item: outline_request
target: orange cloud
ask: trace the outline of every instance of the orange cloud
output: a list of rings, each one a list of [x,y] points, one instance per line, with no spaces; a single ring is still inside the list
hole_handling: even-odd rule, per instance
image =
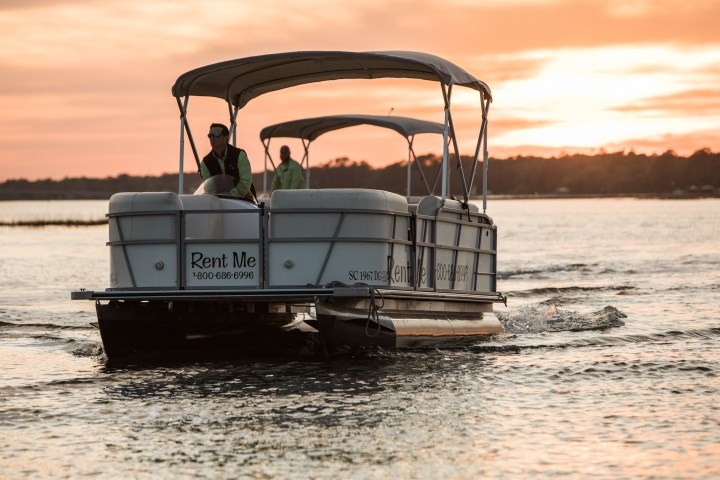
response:
[[[457,63],[491,85],[495,99],[490,111],[490,149],[510,155],[532,151],[551,155],[566,149],[589,149],[637,142],[637,148],[719,148],[708,132],[718,131],[718,62],[713,52],[720,51],[720,30],[715,25],[720,9],[717,1],[531,0],[446,1],[414,0],[231,2],[210,0],[200,3],[128,0],[121,2],[81,1],[6,0],[0,6],[0,179],[131,174],[157,174],[177,170],[179,146],[179,112],[169,89],[180,74],[195,67],[232,58],[289,50],[417,50],[437,54]],[[371,82],[299,87],[255,100],[240,112],[238,141],[248,152],[255,170],[263,167],[263,151],[257,135],[265,125],[301,117],[342,113],[395,114],[442,122],[439,89],[428,82]],[[406,157],[402,138],[372,129],[354,129],[327,136],[313,146],[312,154],[320,162],[344,155],[385,163]],[[479,119],[477,99],[456,90],[454,116],[463,147],[473,150]],[[194,98],[190,105],[191,123],[200,152],[208,149],[203,135],[208,122],[227,119],[227,108],[222,102]],[[577,64],[566,52],[596,57],[596,72],[571,82],[565,69]],[[579,136],[559,129],[569,124],[585,131],[604,131],[605,137],[588,137],[584,145],[572,146]],[[660,126],[648,126],[645,134],[630,132],[639,114],[656,116]],[[440,151],[435,139],[424,140],[418,151]],[[642,47],[658,47],[658,59],[646,59]],[[194,163],[187,144],[186,169]],[[688,131],[669,132],[676,125],[685,125]],[[624,51],[635,58],[618,62]],[[658,142],[679,142],[660,147]]]
[[[666,95],[644,98],[630,104],[614,108],[614,110],[624,112],[666,116],[676,115],[691,116],[716,116],[720,115],[720,88],[716,89],[700,89],[688,90],[670,95]]]
[[[706,130],[704,131],[696,131],[688,133],[668,133],[654,137],[640,138],[635,138],[625,142],[619,142],[615,144],[609,144],[606,148],[610,151],[629,150],[633,150],[639,153],[645,153],[650,154],[655,153],[659,154],[669,150],[674,150],[677,154],[686,156],[703,149],[707,148],[715,152],[720,151],[718,140],[718,130]]]

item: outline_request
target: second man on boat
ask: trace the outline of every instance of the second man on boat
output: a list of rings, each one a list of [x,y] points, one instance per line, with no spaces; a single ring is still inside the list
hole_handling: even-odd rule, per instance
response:
[[[277,166],[271,187],[272,192],[278,189],[302,189],[306,188],[302,166],[296,161],[291,158],[289,146],[283,145],[280,150],[281,163]]]

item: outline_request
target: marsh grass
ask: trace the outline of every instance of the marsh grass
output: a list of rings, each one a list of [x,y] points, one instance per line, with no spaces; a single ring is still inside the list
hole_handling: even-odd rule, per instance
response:
[[[75,227],[94,226],[108,224],[108,219],[104,218],[105,219],[94,219],[90,220],[74,219],[40,219],[18,220],[0,220],[0,227],[37,227],[56,226]]]

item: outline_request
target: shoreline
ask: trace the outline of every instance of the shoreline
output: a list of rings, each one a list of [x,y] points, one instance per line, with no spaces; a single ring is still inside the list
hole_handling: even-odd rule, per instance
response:
[[[500,200],[563,200],[584,199],[646,199],[669,200],[695,200],[713,198],[720,198],[720,194],[703,192],[694,194],[625,194],[621,195],[611,194],[586,194],[582,195],[562,194],[507,195],[488,195],[488,201],[492,202]],[[16,227],[39,228],[56,226],[67,227],[89,227],[109,224],[107,218],[31,218],[27,219],[17,218],[8,218],[4,219],[0,217],[0,228],[12,228]],[[14,200],[0,199],[0,203],[4,202],[21,201],[43,202],[56,201],[73,201],[84,200],[107,201],[106,197],[93,199],[83,198],[64,198],[60,199],[18,199]],[[482,196],[471,196],[470,201],[477,203],[482,202]]]
[[[669,200],[676,199],[680,200],[691,199],[716,198],[720,198],[720,192],[702,192],[694,193],[685,192],[681,193],[635,193],[613,194],[516,194],[508,195],[502,194],[492,195],[488,195],[488,200],[511,200],[554,199],[589,199],[626,198],[649,199],[665,199]],[[482,200],[482,195],[469,196],[472,201]]]
[[[700,191],[696,192],[670,193],[638,193],[604,194],[600,193],[584,194],[559,193],[539,194],[490,194],[487,196],[488,200],[522,200],[545,199],[588,199],[627,198],[650,199],[689,199],[720,198],[720,192],[710,191]],[[23,201],[50,201],[109,200],[108,196],[66,195],[49,195],[45,196],[31,195],[0,195],[0,202]],[[468,198],[473,201],[482,201],[482,195],[472,195]]]

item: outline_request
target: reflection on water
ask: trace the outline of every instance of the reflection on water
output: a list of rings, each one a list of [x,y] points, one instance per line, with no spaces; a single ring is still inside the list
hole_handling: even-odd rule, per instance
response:
[[[491,213],[500,226],[500,289],[508,294],[509,305],[496,308],[507,332],[489,341],[461,348],[402,352],[377,349],[325,360],[312,357],[223,361],[188,359],[149,366],[108,367],[101,351],[92,302],[69,302],[69,291],[81,287],[103,289],[107,279],[106,228],[0,228],[0,478],[388,478],[518,478],[562,476],[570,478],[717,478],[720,474],[718,395],[720,388],[720,242],[720,201],[563,200],[491,202]],[[686,237],[677,231],[677,224],[687,229]]]
[[[21,221],[54,220],[96,220],[105,218],[107,211],[107,200],[48,200],[46,201],[6,201],[0,202],[0,224]]]
[[[690,434],[686,426],[707,423],[709,412],[702,407],[717,392],[718,365],[710,358],[681,358],[666,341],[637,343],[626,337],[619,344],[565,345],[561,349],[536,347],[511,353],[433,350],[409,353],[374,350],[357,357],[326,361],[276,363],[264,361],[234,362],[123,369],[99,368],[80,377],[16,390],[2,413],[16,424],[26,425],[24,434],[13,434],[5,440],[17,454],[43,461],[26,469],[31,475],[49,473],[48,463],[62,469],[79,447],[86,453],[84,461],[71,467],[72,476],[93,474],[176,477],[231,476],[329,477],[348,474],[438,477],[589,475],[602,470],[607,478],[656,478],[658,470],[684,473],[691,477],[718,470],[717,457],[710,456],[717,422]],[[704,351],[706,343],[699,339],[684,342],[693,354]],[[49,458],[40,455],[34,446],[38,440],[51,449]],[[685,437],[689,442],[679,445],[676,439]]]

